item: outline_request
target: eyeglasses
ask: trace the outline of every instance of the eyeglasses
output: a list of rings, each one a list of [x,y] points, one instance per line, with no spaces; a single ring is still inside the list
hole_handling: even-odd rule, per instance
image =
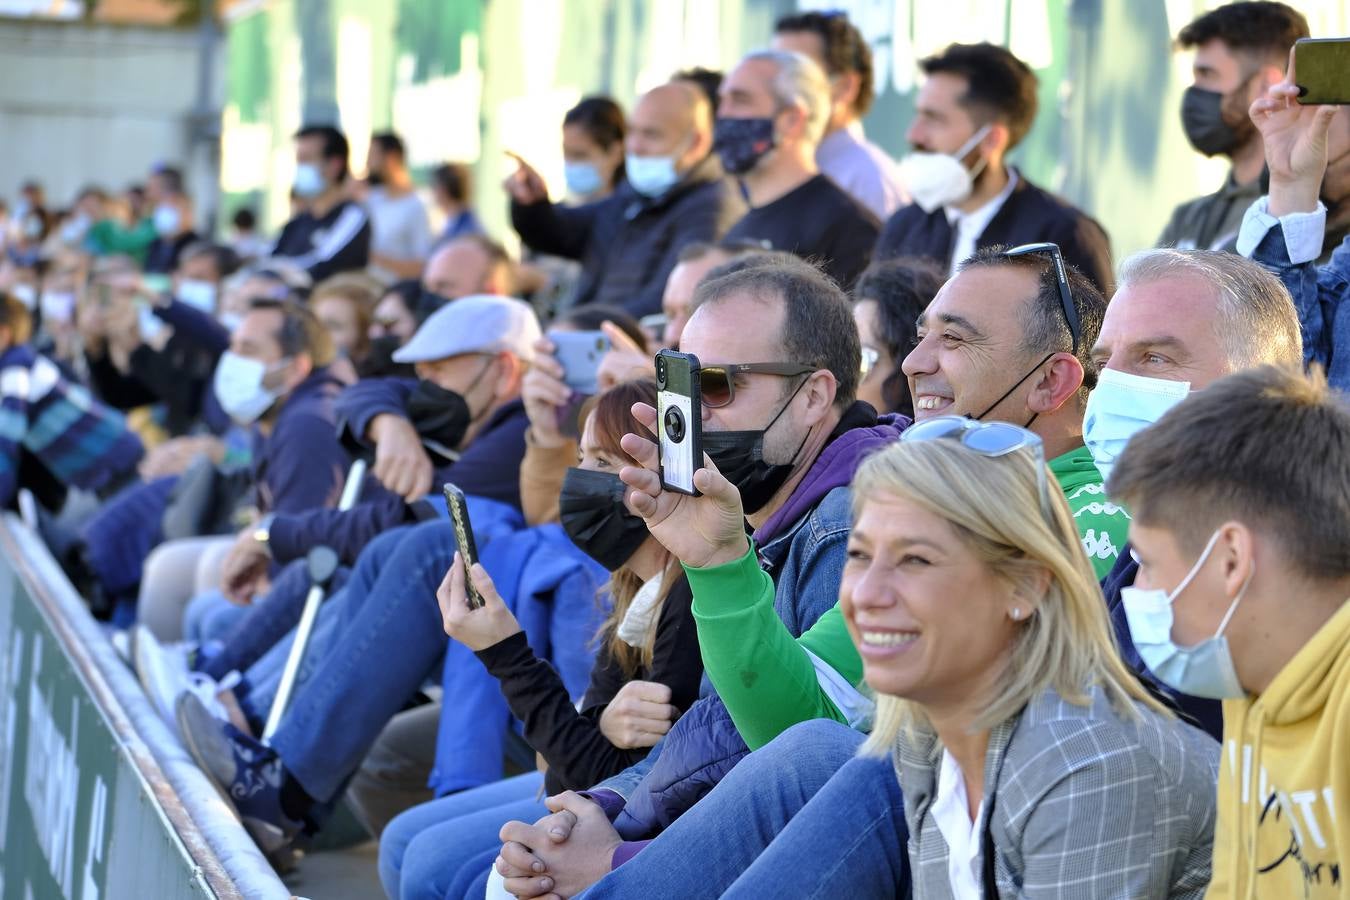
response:
[[[1062,254],[1058,245],[1051,242],[1045,242],[1022,245],[1003,252],[1004,257],[1015,257],[1030,254],[1047,254],[1051,257],[1057,279],[1063,313],[1071,335],[1073,352],[1076,357],[1081,339],[1081,324],[1071,295]]]
[[[880,352],[875,348],[867,346],[861,346],[860,380],[865,381],[875,367],[880,358]]]
[[[987,458],[999,458],[1024,448],[1031,448],[1034,456],[1039,496],[1047,521],[1052,521],[1043,442],[1038,435],[1028,430],[1006,422],[981,422],[961,416],[949,415],[935,418],[911,425],[901,435],[901,442],[915,442],[932,441],[947,438],[958,440],[965,447]]]
[[[700,389],[702,405],[708,408],[721,408],[729,405],[734,401],[736,376],[744,374],[764,374],[782,377],[794,377],[814,372],[818,367],[792,363],[750,363],[703,366],[699,368]]]

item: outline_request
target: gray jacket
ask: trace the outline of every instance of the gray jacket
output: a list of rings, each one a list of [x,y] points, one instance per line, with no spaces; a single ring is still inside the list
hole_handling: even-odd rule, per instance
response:
[[[1029,703],[1018,716],[993,728],[986,756],[985,808],[994,803],[991,824],[996,878],[1000,898],[1202,898],[1210,878],[1219,745],[1201,730],[1140,707],[1137,720],[1123,719],[1097,689],[1090,707],[1075,705],[1049,690]],[[935,734],[920,731],[915,739],[900,738],[895,755],[910,836],[908,845],[915,897],[949,899],[948,849],[930,809],[935,798],[941,749]]]

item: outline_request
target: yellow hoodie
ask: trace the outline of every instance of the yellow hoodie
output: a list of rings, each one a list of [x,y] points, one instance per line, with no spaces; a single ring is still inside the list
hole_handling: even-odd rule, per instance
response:
[[[1256,698],[1224,701],[1224,743],[1219,782],[1212,880],[1206,897],[1210,900],[1350,898],[1350,605],[1348,601],[1277,675],[1265,692]]]

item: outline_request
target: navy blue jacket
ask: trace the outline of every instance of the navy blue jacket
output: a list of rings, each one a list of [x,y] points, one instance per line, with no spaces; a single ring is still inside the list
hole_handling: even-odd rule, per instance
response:
[[[1114,281],[1109,240],[1101,225],[1077,208],[1033,184],[1019,172],[1018,182],[1011,194],[976,240],[978,250],[995,245],[1013,246],[1037,242],[1053,242],[1059,245],[1065,260],[1076,267],[1109,296],[1113,289]],[[945,267],[950,265],[956,236],[942,208],[926,214],[916,203],[899,208],[884,226],[874,252],[874,260],[878,261],[905,256],[915,256],[930,259]]]
[[[277,516],[269,531],[269,546],[275,561],[287,562],[305,555],[313,546],[324,544],[335,550],[344,562],[351,565],[367,543],[384,530],[417,520],[417,512],[405,500],[369,479],[363,494],[363,502],[344,512],[333,509],[319,509],[302,516]],[[435,471],[432,496],[439,497],[440,484],[450,480],[467,493],[520,507],[519,470],[525,451],[525,432],[529,424],[522,401],[512,400],[493,413],[475,439],[463,450],[459,460]],[[417,381],[409,378],[365,379],[344,391],[337,405],[339,424],[344,439],[368,448],[365,433],[373,417],[383,413],[405,416],[405,403]]]
[[[336,426],[336,400],[344,385],[325,366],[317,369],[292,392],[280,409],[270,434],[266,437],[254,430],[252,460],[254,481],[258,492],[258,509],[283,515],[337,504],[351,460],[338,441]]]

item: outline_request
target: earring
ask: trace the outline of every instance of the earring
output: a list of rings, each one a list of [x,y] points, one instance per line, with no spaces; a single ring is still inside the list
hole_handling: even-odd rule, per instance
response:
[[[1020,607],[1014,607],[1011,612],[1011,618],[1015,621],[1020,620],[1021,616],[1021,612]]]

